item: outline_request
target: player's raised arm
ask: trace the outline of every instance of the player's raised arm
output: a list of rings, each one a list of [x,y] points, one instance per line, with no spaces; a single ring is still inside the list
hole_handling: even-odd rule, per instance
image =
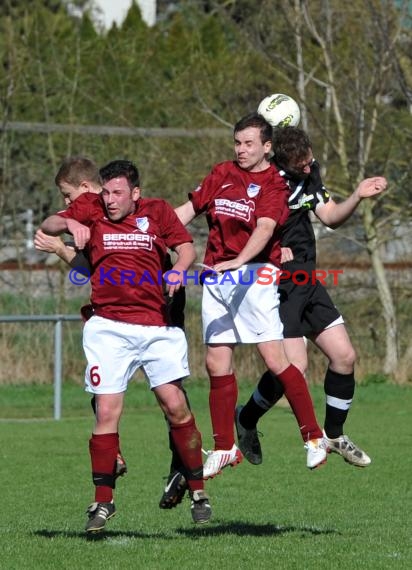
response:
[[[51,235],[60,235],[61,233],[68,232],[73,235],[75,245],[79,249],[84,249],[85,246],[90,239],[90,229],[86,226],[73,219],[67,218],[57,215],[52,215],[43,222],[40,229],[45,233]]]
[[[385,177],[378,176],[362,180],[353,193],[345,200],[339,203],[332,200],[316,209],[316,216],[326,225],[332,228],[336,228],[343,224],[353,213],[359,205],[362,200],[366,198],[370,198],[381,194],[387,187],[387,181]]]
[[[45,234],[53,236],[57,236],[67,231],[68,227],[67,223],[67,219],[60,216],[56,214],[54,214],[45,219],[41,224],[40,228]]]

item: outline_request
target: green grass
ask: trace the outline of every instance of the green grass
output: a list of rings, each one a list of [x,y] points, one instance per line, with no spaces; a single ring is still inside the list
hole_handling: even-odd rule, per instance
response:
[[[0,520],[0,568],[9,570],[30,568],[49,569],[195,569],[204,570],[221,568],[238,569],[379,569],[412,567],[411,515],[411,433],[412,401],[410,389],[381,384],[359,387],[348,423],[348,433],[369,452],[374,462],[365,470],[353,468],[336,455],[330,456],[326,466],[312,472],[305,468],[305,457],[294,419],[288,408],[282,407],[264,417],[261,423],[264,463],[255,467],[245,462],[206,484],[214,510],[210,525],[199,528],[192,525],[188,499],[172,511],[162,511],[157,507],[169,461],[164,421],[145,385],[134,384],[130,388],[121,427],[122,450],[128,461],[129,473],[119,481],[116,493],[117,516],[108,523],[108,530],[101,540],[87,540],[84,535],[85,510],[93,497],[89,467],[88,444],[92,423],[89,399],[79,387],[63,386],[63,420],[39,419],[42,410],[49,418],[52,414],[52,393],[49,387],[0,387],[0,416],[7,419],[1,421],[0,471],[2,516]],[[188,388],[206,448],[211,445],[206,383],[194,382]],[[323,416],[323,391],[315,388],[313,393],[319,418]],[[242,384],[240,400],[244,401],[251,388]]]

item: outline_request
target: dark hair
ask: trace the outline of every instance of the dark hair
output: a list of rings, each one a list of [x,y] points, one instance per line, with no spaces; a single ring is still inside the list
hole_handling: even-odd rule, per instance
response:
[[[239,132],[244,130],[250,127],[257,127],[260,131],[260,136],[262,144],[272,140],[273,134],[273,129],[271,125],[258,113],[254,112],[242,118],[235,124],[234,129],[234,135]]]
[[[274,154],[273,159],[275,161],[276,165],[283,169],[287,169],[288,165],[292,163],[297,163],[306,159],[307,156],[312,147],[309,137],[305,131],[296,127],[288,126],[274,129],[272,149]]]
[[[100,170],[100,175],[103,183],[107,182],[113,178],[124,177],[127,179],[130,189],[132,189],[139,186],[140,180],[138,169],[135,164],[130,161],[126,160],[116,160],[110,162],[104,166]]]
[[[101,179],[97,165],[91,160],[82,156],[67,157],[61,165],[55,177],[55,185],[60,187],[61,183],[66,183],[76,187],[81,185],[80,184],[84,181],[92,182],[101,185]]]

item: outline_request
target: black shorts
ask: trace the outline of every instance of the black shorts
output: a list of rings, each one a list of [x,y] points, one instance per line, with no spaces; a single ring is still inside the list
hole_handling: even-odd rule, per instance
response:
[[[341,316],[323,285],[318,281],[314,284],[309,283],[304,285],[295,283],[291,280],[280,284],[278,289],[280,297],[280,316],[284,326],[284,338],[295,338],[319,333]]]

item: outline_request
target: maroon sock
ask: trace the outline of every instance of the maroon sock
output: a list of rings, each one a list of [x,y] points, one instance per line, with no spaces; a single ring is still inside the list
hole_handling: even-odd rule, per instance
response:
[[[209,403],[215,449],[228,450],[232,448],[235,442],[234,431],[234,420],[235,410],[238,394],[238,389],[235,374],[231,374],[222,376],[210,376],[210,384]]]
[[[110,502],[113,498],[113,490],[115,486],[115,476],[116,459],[119,448],[119,437],[118,433],[111,433],[107,434],[93,434],[89,442],[89,449],[91,458],[93,482],[95,486],[95,502]]]
[[[290,364],[291,365],[277,376],[284,386],[285,390],[285,395],[290,405],[297,420],[302,437],[305,442],[310,439],[319,438],[323,436],[322,431],[317,422],[312,401],[304,376],[294,365]]]
[[[202,451],[201,453],[202,443],[201,435],[197,428],[193,414],[188,422],[176,425],[170,424],[171,436],[182,463],[185,469],[185,473],[190,491],[200,490],[204,489],[203,476]]]

